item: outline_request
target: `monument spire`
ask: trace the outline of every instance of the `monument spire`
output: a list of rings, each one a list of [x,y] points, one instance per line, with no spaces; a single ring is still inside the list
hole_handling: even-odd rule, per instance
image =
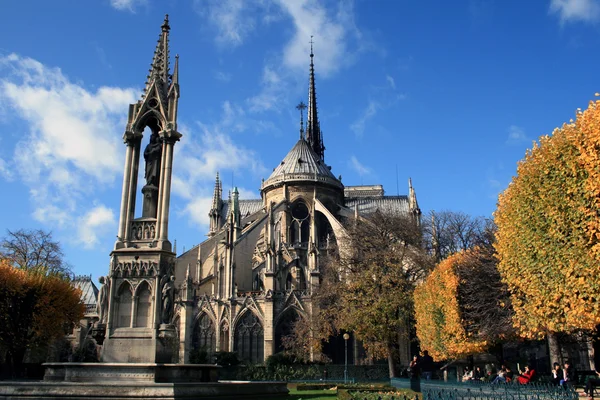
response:
[[[311,37],[310,67],[309,84],[308,109],[307,116],[306,139],[311,147],[319,157],[322,160],[324,160],[324,152],[325,148],[323,144],[323,140],[317,113],[317,105],[315,81],[314,68],[314,57],[312,35]]]
[[[155,80],[159,83],[158,87],[164,92],[160,94],[166,95],[170,85],[169,66],[169,43],[168,39],[170,28],[169,22],[167,14],[161,27],[161,31],[153,57],[150,70],[145,84],[144,95],[145,96]]]

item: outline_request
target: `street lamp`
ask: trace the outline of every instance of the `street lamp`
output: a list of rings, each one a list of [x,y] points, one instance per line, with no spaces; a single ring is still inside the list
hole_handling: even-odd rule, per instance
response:
[[[344,377],[344,381],[345,385],[347,382],[347,378],[348,374],[347,375],[348,356],[348,340],[350,337],[351,336],[347,333],[344,333],[343,338],[345,342],[345,362]]]

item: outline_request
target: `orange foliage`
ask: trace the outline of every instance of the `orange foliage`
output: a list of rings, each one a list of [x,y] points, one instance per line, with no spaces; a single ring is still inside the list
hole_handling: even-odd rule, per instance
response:
[[[517,175],[507,189],[500,195],[495,220],[498,227],[496,248],[500,260],[498,268],[511,293],[512,304],[515,312],[512,322],[524,337],[540,337],[549,332],[572,332],[579,329],[592,330],[600,323],[600,211],[600,101],[591,102],[587,110],[577,112],[576,120],[555,130],[551,136],[542,136],[518,166]]]
[[[453,255],[440,262],[426,280],[416,288],[414,293],[416,330],[422,349],[426,349],[436,359],[445,359],[458,358],[483,351],[488,345],[487,341],[477,338],[466,331],[460,311],[458,293],[460,282],[457,272],[457,267],[465,262],[471,250],[467,250]]]
[[[68,280],[56,275],[45,275],[40,272],[15,268],[6,260],[0,260],[0,347],[5,348],[13,358],[20,362],[26,349],[47,344],[51,341],[62,336],[78,321],[82,318],[85,308],[80,299],[81,292],[71,286]]]

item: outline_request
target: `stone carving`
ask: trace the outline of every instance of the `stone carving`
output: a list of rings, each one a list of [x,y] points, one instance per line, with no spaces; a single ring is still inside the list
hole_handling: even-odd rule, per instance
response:
[[[174,293],[175,287],[174,283],[175,277],[166,275],[161,279],[161,283],[162,291],[161,289],[162,299],[162,307],[161,320],[163,324],[168,324],[172,321],[174,306]]]
[[[128,277],[152,277],[156,276],[158,272],[156,263],[152,261],[148,262],[142,261],[134,261],[130,262],[120,262],[113,268],[112,272],[112,276],[117,278]]]
[[[99,282],[101,285],[100,289],[98,293],[96,308],[99,318],[99,323],[103,324],[106,323],[108,311],[109,296],[110,284],[110,278],[102,276],[99,278]]]
[[[132,240],[152,240],[155,238],[156,224],[155,220],[140,220],[132,222]]]
[[[146,147],[144,151],[144,158],[146,163],[145,168],[145,174],[146,184],[149,185],[158,187],[158,181],[160,173],[160,165],[162,153],[162,144],[159,137],[157,133],[152,133],[151,135],[149,144]]]

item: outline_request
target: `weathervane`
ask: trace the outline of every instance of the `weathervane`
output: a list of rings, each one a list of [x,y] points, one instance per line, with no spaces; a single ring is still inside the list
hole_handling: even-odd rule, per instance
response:
[[[306,104],[305,104],[301,101],[296,107],[300,112],[300,139],[303,139],[304,137],[303,117],[303,111],[307,108]]]

